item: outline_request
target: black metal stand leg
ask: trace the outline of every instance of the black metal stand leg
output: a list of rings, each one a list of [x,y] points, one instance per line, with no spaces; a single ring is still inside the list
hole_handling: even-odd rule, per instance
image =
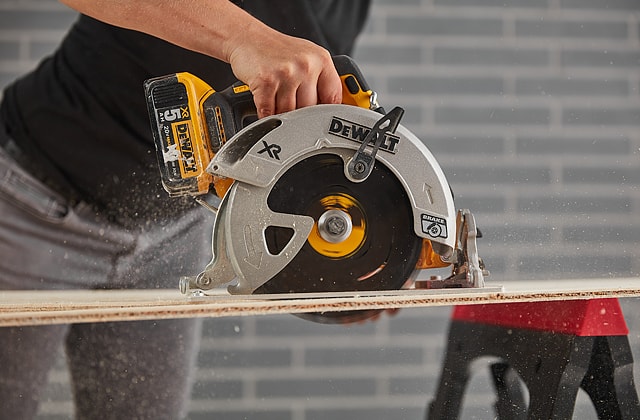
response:
[[[589,368],[582,382],[581,386],[592,400],[599,419],[623,420],[640,419],[640,404],[636,390],[633,375],[633,360],[627,336],[611,336],[609,337],[596,337]]]
[[[576,399],[580,384],[588,368],[590,353],[592,345],[588,342],[577,343],[576,336],[534,331],[526,331],[526,336],[530,338],[521,342],[517,352],[512,353],[506,360],[521,376],[529,392],[530,401],[527,413],[527,419],[568,419],[572,417]],[[534,346],[538,349],[526,350],[529,346]]]
[[[549,332],[507,328],[485,324],[453,321],[450,328],[448,347],[437,393],[429,408],[427,419],[458,419],[464,393],[470,374],[470,364],[477,358],[483,356],[495,356],[504,362],[494,365],[493,375],[498,396],[496,408],[499,419],[566,419],[572,416],[578,390],[581,386],[591,398],[600,419],[640,419],[640,407],[633,379],[633,363],[627,336],[585,337]],[[518,374],[529,391],[529,407],[525,408]]]
[[[494,405],[497,420],[522,420],[526,419],[527,407],[520,379],[515,371],[506,363],[498,362],[491,365],[491,372],[494,386],[496,391],[497,399]]]
[[[470,364],[474,357],[463,350],[466,349],[466,343],[460,341],[460,335],[456,333],[456,329],[453,325],[450,330],[449,348],[447,351],[441,375],[436,397],[431,403],[428,409],[427,416],[427,420],[454,419],[458,418],[465,389],[468,382],[470,370]]]

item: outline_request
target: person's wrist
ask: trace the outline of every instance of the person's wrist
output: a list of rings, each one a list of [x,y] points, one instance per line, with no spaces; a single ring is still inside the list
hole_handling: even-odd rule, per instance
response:
[[[224,40],[222,46],[223,62],[232,63],[243,54],[248,54],[251,49],[259,51],[260,46],[272,41],[279,33],[265,25],[259,21],[250,21],[243,28],[232,32]]]

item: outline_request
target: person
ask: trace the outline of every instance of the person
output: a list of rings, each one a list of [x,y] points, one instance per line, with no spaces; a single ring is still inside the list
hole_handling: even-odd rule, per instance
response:
[[[164,0],[65,0],[81,14],[53,55],[42,61],[34,71],[16,80],[4,90],[0,113],[0,289],[45,289],[174,288],[181,275],[194,275],[210,258],[211,214],[190,200],[171,199],[162,191],[142,85],[147,78],[183,71],[192,72],[219,91],[239,79],[251,87],[259,118],[319,103],[339,103],[342,88],[330,55],[349,54],[368,14],[368,0],[243,0],[187,0],[179,2]],[[194,319],[0,328],[0,419],[29,419],[35,415],[48,372],[57,357],[57,349],[64,345],[71,375],[76,418],[178,419],[184,416],[199,335],[199,324]]]

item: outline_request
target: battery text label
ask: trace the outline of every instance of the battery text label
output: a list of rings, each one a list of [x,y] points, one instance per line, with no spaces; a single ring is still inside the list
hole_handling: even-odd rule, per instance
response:
[[[158,112],[160,122],[166,122],[164,121],[170,122],[175,121],[179,119],[185,119],[189,118],[189,110],[187,106],[183,107],[170,109],[166,109]]]
[[[371,128],[340,118],[334,116],[331,121],[329,129],[329,133],[340,137],[360,143],[362,143],[370,132]],[[385,136],[379,149],[395,154],[396,152],[396,148],[400,138],[388,132],[383,135]],[[373,138],[371,142],[376,141]]]
[[[197,172],[197,166],[191,139],[191,132],[189,123],[185,122],[174,125],[176,143],[179,145],[180,152],[182,156],[183,170],[185,174]]]

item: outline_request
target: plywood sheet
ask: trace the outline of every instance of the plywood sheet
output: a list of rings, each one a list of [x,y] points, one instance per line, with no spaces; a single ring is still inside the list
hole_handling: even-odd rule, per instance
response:
[[[217,291],[203,297],[187,297],[180,294],[178,290],[98,290],[94,291],[78,290],[52,291],[0,291],[0,326],[35,325],[197,317],[251,316],[272,314],[398,308],[404,308],[470,304],[580,299],[615,297],[640,297],[640,278],[608,278],[604,279],[591,279],[516,281],[500,283],[488,282],[485,289],[404,290],[400,291],[302,295],[232,296],[223,291]]]

